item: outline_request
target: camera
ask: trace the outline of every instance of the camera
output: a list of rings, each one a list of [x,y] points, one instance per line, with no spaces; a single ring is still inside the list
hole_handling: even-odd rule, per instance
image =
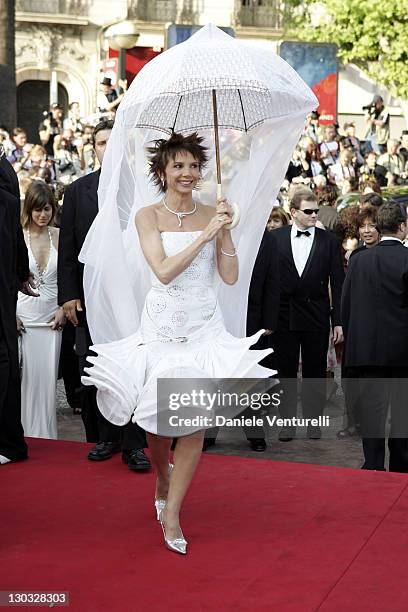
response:
[[[51,119],[52,117],[52,113],[49,111],[43,111],[42,115],[44,119]]]
[[[375,104],[371,103],[371,104],[363,106],[362,109],[364,111],[368,111],[370,113],[374,111],[375,109]]]

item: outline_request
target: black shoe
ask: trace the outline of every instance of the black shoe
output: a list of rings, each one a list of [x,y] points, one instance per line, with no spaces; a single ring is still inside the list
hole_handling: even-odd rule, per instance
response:
[[[122,461],[127,464],[129,469],[133,471],[145,471],[151,469],[151,464],[143,449],[139,448],[140,449],[123,450],[122,455]]]
[[[265,440],[262,438],[248,438],[248,440],[250,444],[252,450],[258,452],[264,452],[267,446]]]
[[[296,428],[294,427],[285,427],[280,431],[279,436],[279,440],[284,442],[293,440],[296,434]]]
[[[203,443],[202,451],[204,452],[209,448],[215,445],[216,438],[204,438]]]
[[[318,426],[310,426],[310,424],[307,428],[307,437],[310,439],[319,439],[322,437],[322,433],[320,427]]]
[[[358,433],[356,428],[353,426],[354,427],[349,427],[339,431],[336,437],[339,439],[346,439],[356,437],[358,437]]]
[[[94,461],[103,461],[111,458],[113,454],[120,451],[120,444],[112,442],[98,442],[95,447],[92,448],[88,455],[88,459]]]

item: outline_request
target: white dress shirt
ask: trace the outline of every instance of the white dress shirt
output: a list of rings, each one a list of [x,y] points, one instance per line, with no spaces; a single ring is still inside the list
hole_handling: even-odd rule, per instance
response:
[[[291,245],[294,262],[299,276],[301,276],[303,272],[310,254],[315,234],[315,227],[311,227],[304,230],[300,230],[294,221],[291,230]],[[308,231],[311,236],[302,235],[297,238],[297,231]]]
[[[383,236],[380,238],[380,242],[384,241],[385,240],[392,240],[402,243],[400,244],[404,244],[402,240],[396,237],[392,236]]]

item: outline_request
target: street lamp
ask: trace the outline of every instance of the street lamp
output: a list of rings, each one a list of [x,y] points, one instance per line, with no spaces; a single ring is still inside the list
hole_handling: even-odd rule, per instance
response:
[[[104,34],[105,38],[109,43],[110,48],[119,52],[118,78],[124,80],[126,77],[126,49],[132,49],[136,44],[140,35],[134,23],[126,20],[112,25],[107,28]]]

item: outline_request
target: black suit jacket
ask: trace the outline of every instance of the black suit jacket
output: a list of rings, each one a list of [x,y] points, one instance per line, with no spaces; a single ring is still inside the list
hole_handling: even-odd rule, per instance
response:
[[[247,336],[254,334],[261,329],[267,329],[276,330],[279,306],[279,267],[276,240],[274,236],[274,232],[265,231],[261,243],[254,266],[249,290],[247,318]]]
[[[340,247],[338,240],[331,232],[316,228],[312,248],[307,263],[300,278],[293,259],[291,243],[291,232],[292,226],[285,226],[273,231],[277,241],[279,260],[280,288],[280,304],[277,331],[320,331],[327,330],[330,325],[330,310],[333,326],[341,325],[340,312],[341,293],[344,276]],[[329,283],[332,297],[332,312],[330,306]]]
[[[19,249],[18,232],[20,212],[20,201],[0,186],[0,325],[2,326],[13,371],[18,375],[17,343],[16,312],[16,303],[18,288],[21,279],[18,278],[18,253]]]
[[[18,199],[18,226],[16,230],[17,234],[17,257],[16,268],[18,280],[21,282],[25,282],[28,278],[29,274],[29,264],[28,253],[23,234],[20,222],[20,196],[19,185],[16,173],[11,165],[6,159],[5,157],[0,157],[0,188],[1,188]]]
[[[0,325],[2,325],[11,364],[14,375],[18,376],[18,362],[16,316],[16,302],[19,285],[28,279],[29,271],[28,254],[20,223],[20,197],[17,177],[12,167],[3,156],[0,160]]]
[[[97,193],[100,175],[100,170],[79,179],[67,187],[64,196],[64,203],[61,218],[58,257],[58,303],[62,306],[65,302],[75,299],[80,299],[84,308],[83,273],[83,265],[77,260],[87,234],[98,212],[98,204]]]
[[[357,252],[349,261],[349,265],[343,289],[341,306],[345,337],[345,365],[350,367],[367,366],[408,366],[408,249],[395,240],[384,240],[374,247]]]

